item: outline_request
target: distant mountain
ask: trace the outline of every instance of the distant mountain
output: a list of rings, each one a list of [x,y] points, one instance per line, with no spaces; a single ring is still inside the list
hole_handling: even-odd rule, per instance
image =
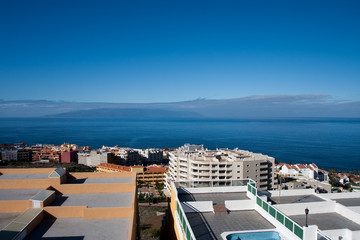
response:
[[[96,103],[74,102],[60,102],[41,100],[26,100],[12,101],[0,100],[0,117],[56,117],[77,118],[81,117],[92,118],[157,118],[232,118],[236,119],[243,118],[268,118],[329,117],[352,118],[360,118],[360,101],[335,100],[327,95],[264,95],[230,99],[198,99],[189,101],[162,103]]]
[[[101,108],[97,109],[74,111],[46,116],[48,117],[63,118],[112,118],[129,119],[140,118],[153,119],[157,118],[168,119],[193,118],[198,118],[202,116],[197,113],[185,111],[175,111],[156,109],[145,109],[137,108],[139,109],[121,108]]]

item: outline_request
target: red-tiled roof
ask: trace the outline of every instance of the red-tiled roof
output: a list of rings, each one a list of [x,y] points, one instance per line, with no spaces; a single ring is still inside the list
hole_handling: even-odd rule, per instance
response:
[[[115,170],[119,170],[126,171],[130,172],[131,170],[131,168],[126,166],[119,165],[106,163],[102,163],[97,166],[100,166],[114,169]]]
[[[169,168],[170,167],[164,167],[160,165],[156,165],[158,166],[152,166],[146,167],[145,173],[150,172],[167,172]]]
[[[301,169],[305,169],[307,167],[305,165],[301,164],[297,164],[294,166],[296,166]]]

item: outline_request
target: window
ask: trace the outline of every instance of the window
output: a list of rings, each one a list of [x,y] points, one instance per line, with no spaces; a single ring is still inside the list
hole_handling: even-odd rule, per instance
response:
[[[237,177],[237,179],[240,179],[240,177]]]
[[[258,166],[258,164],[255,165]]]
[[[240,173],[240,171],[237,171],[237,173]]]
[[[237,165],[238,169],[240,166],[241,165]]]
[[[249,167],[249,164],[246,166]]]
[[[247,170],[247,174],[249,171],[250,170]]]
[[[258,175],[255,175],[255,177],[258,177]]]

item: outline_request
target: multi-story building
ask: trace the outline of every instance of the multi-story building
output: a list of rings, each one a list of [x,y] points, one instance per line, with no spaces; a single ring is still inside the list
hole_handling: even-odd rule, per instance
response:
[[[131,167],[113,164],[103,163],[97,166],[97,172],[133,172],[137,173],[137,181],[151,184],[162,183],[164,182],[165,175],[167,172],[169,168],[166,166],[156,165],[144,167],[142,166],[133,166]]]
[[[141,160],[142,158],[139,153],[139,152],[133,149],[129,148],[119,148],[117,153],[116,156],[119,157],[119,163],[124,165],[131,166],[141,164]]]
[[[5,150],[1,152],[2,157],[0,158],[4,161],[17,161],[17,150]]]
[[[77,153],[78,157],[78,163],[81,164],[88,166],[94,167],[102,163],[108,163],[109,159],[114,155],[110,152],[101,152],[93,150],[94,151],[82,151]]]
[[[23,149],[19,149],[17,152],[17,160],[21,162],[30,162],[32,159],[32,152],[30,148],[25,148]]]
[[[144,163],[145,164],[158,164],[162,162],[163,158],[163,151],[158,149],[135,149],[141,156]]]
[[[78,154],[77,156],[78,151],[76,149],[75,151],[71,149],[69,149],[65,151],[61,154],[61,162],[64,163],[78,162]]]
[[[61,153],[62,153],[61,149],[58,148],[53,145],[37,145],[31,147],[32,155],[32,161],[36,162],[39,161],[44,160],[48,160],[53,162],[57,162],[57,163],[61,161]]]
[[[120,239],[129,240],[137,240],[138,225],[137,194],[135,173],[67,173],[63,168],[24,168],[14,169],[0,169],[0,240],[29,239],[97,239],[116,240]]]
[[[274,174],[274,165],[275,159],[266,155],[251,152],[237,149],[231,150],[227,149],[211,151],[213,150],[203,150],[187,151],[182,148],[169,153],[170,158],[169,167],[170,165],[169,171],[166,176],[166,188],[170,190],[170,181],[194,180],[198,180],[202,182],[210,181],[221,184],[222,181],[232,179],[253,179],[257,184],[259,190],[271,189],[275,188]]]

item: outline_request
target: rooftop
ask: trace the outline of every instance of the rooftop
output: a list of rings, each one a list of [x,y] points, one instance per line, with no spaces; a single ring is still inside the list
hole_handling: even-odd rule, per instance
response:
[[[360,225],[344,217],[337,213],[333,212],[332,213],[328,213],[314,214],[309,213],[308,218],[308,224],[311,225],[317,225],[321,230],[325,230],[342,229],[347,228],[353,231],[356,231],[360,230]],[[305,214],[301,214],[303,215],[296,215],[290,216],[290,218],[302,226],[306,225],[305,224]]]
[[[5,227],[10,223],[17,217],[21,214],[23,213],[20,212],[16,212],[12,213],[0,213],[0,230],[1,230]]]
[[[293,196],[283,196],[277,197],[273,196],[269,199],[275,203],[273,204],[284,204],[297,203],[312,202],[316,202],[325,201],[325,200],[314,195],[297,195]]]
[[[0,175],[0,180],[21,179],[47,179],[49,174],[3,174],[5,175]]]
[[[246,192],[227,192],[226,194],[222,193],[193,193],[195,194],[189,193],[184,193],[178,194],[178,199],[179,197],[180,202],[193,201],[213,201],[214,204],[221,204],[225,202],[225,200],[239,200],[250,199],[246,196]]]
[[[106,183],[104,184],[113,183],[132,183],[134,182],[134,178],[132,177],[119,177],[115,178],[85,178],[69,179],[68,178],[67,183],[72,184],[91,184]]]
[[[93,239],[105,239],[109,240],[116,239],[127,239],[129,233],[130,219],[126,218],[102,219],[93,219],[71,218],[60,218],[56,219],[46,219],[41,222],[38,226],[25,240],[38,239],[70,239],[74,240]]]
[[[43,190],[41,189],[0,189],[0,201],[19,200],[28,200],[32,197],[34,196],[41,191]]]
[[[131,192],[124,192],[122,193],[98,193],[76,194],[69,194],[57,195],[55,201],[51,203],[51,206],[87,206],[92,208],[103,207],[132,207],[133,193]]]
[[[225,231],[237,231],[248,230],[271,229],[276,228],[268,221],[260,215],[257,211],[253,210],[248,210],[246,211],[231,211],[229,214],[225,213],[217,213],[215,214],[211,212],[209,213],[186,213],[186,215],[194,233],[197,240],[222,239],[220,235],[222,233]]]

